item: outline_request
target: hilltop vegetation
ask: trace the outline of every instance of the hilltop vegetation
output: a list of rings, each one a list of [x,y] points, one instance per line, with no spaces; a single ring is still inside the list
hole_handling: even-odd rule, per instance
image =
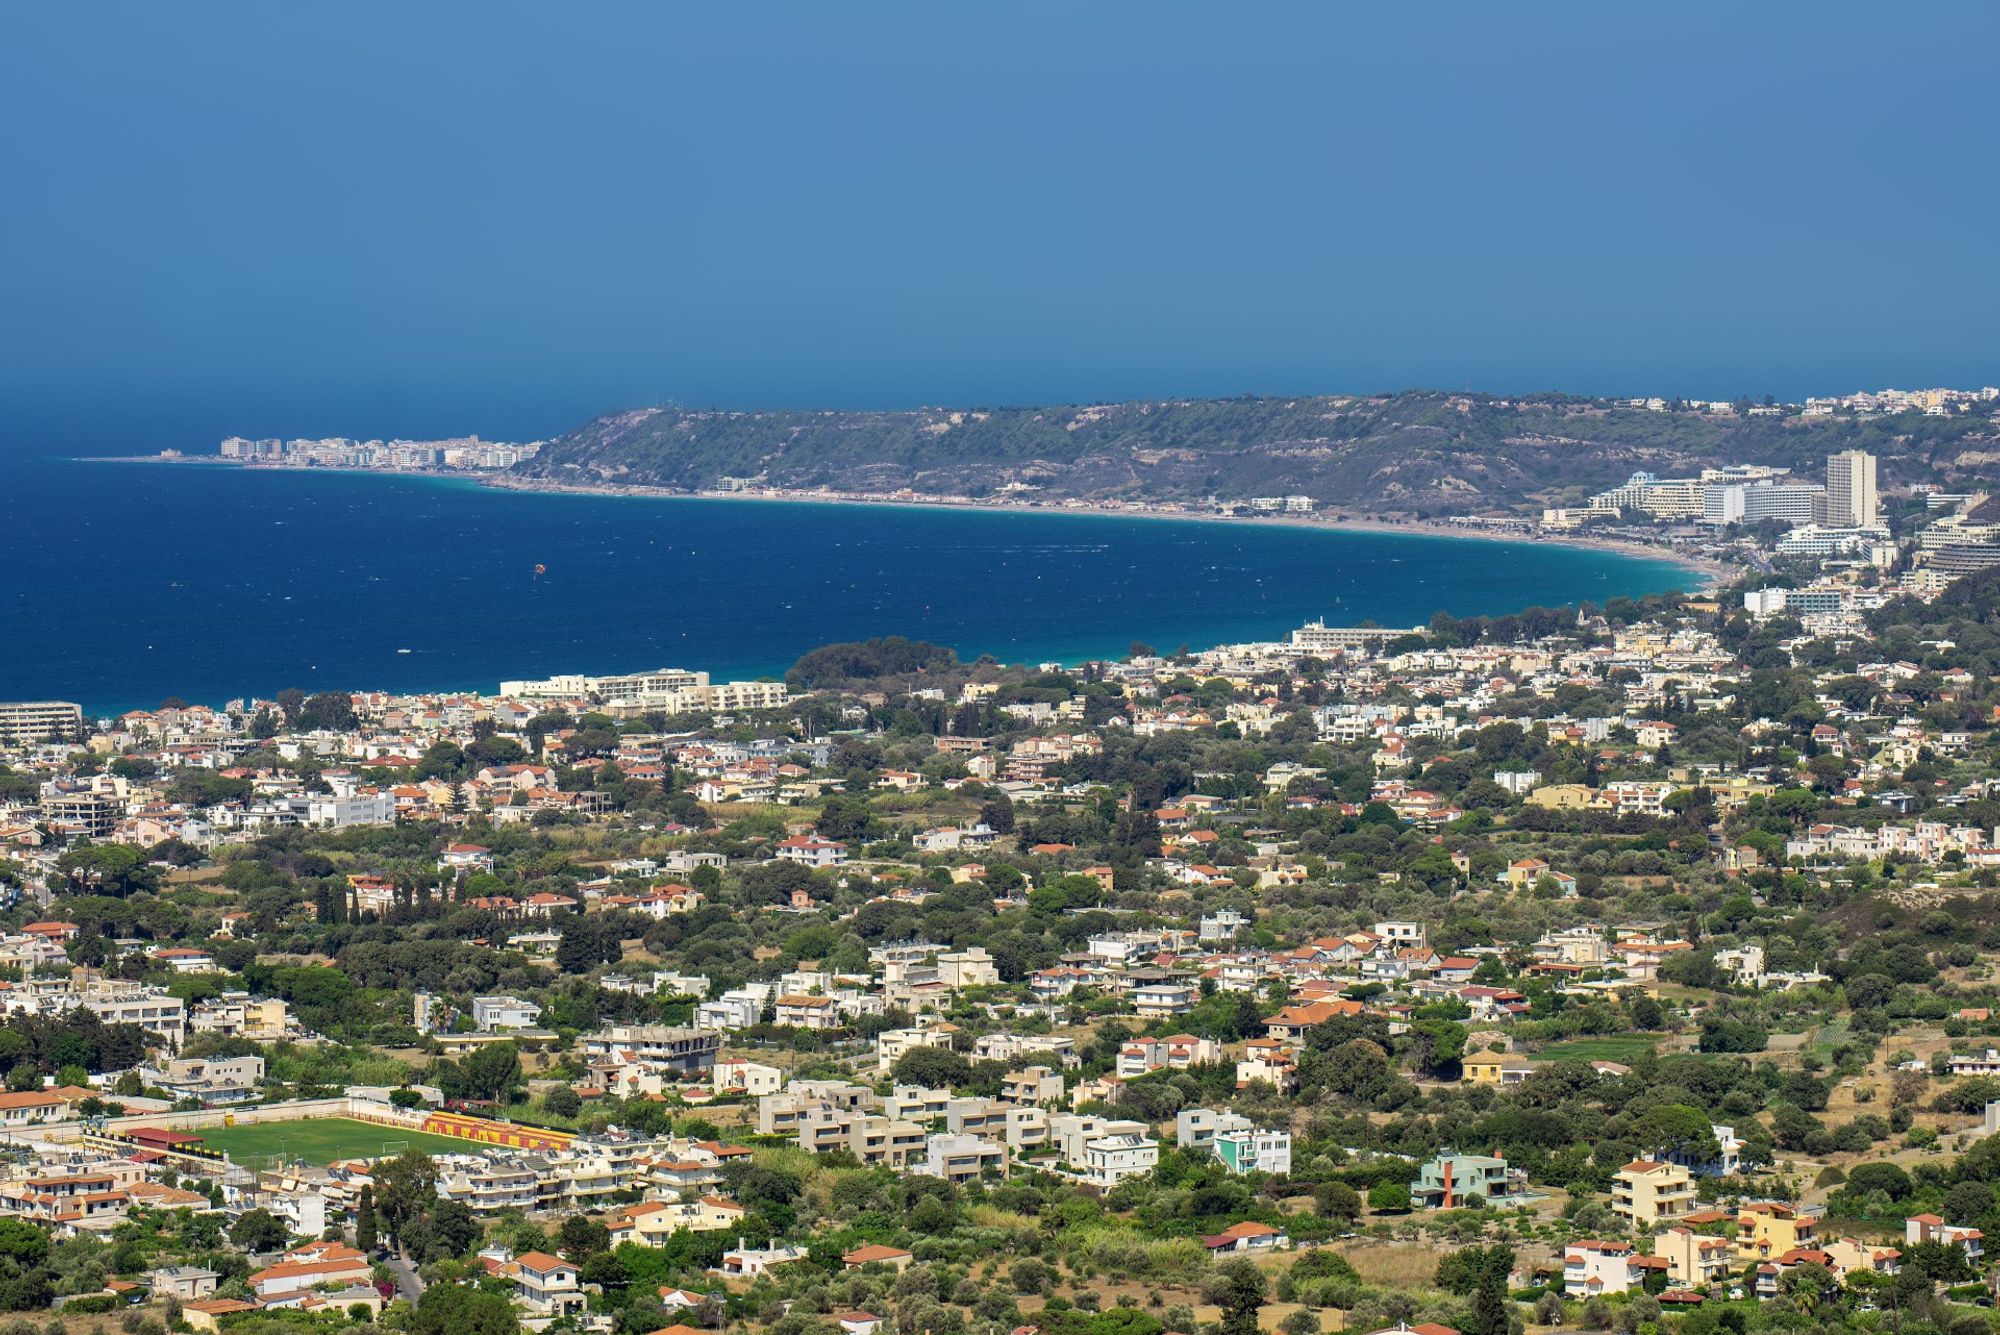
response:
[[[1420,516],[1485,513],[1574,499],[1621,482],[1638,469],[1674,476],[1724,462],[1755,462],[1817,473],[1829,452],[1862,447],[1883,457],[1884,481],[1960,481],[1982,469],[1997,443],[1985,418],[1928,418],[1914,414],[1863,418],[1640,411],[1603,401],[1549,395],[1520,398],[1415,391],[1383,396],[1263,397],[893,412],[638,410],[601,417],[554,441],[514,471],[525,477],[701,490],[748,478],[773,487],[989,496],[1014,485],[1042,498],[1166,500],[1300,494],[1328,507]]]

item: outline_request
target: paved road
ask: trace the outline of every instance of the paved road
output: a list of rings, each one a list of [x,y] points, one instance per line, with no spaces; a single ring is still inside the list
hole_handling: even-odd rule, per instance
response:
[[[397,1253],[391,1251],[385,1258],[385,1263],[392,1273],[398,1294],[414,1304],[423,1292],[424,1285],[417,1273],[414,1265]]]

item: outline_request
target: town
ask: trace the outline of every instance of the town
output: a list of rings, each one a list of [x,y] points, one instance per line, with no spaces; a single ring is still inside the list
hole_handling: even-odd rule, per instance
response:
[[[894,638],[815,650],[780,681],[717,682],[691,669],[506,681],[489,694],[283,693],[93,718],[64,701],[0,704],[0,1008],[6,1011],[0,1306],[245,1331],[345,1322],[645,1334],[738,1326],[786,1335],[1001,1328],[1073,1335],[1349,1330],[1826,1328],[1894,1311],[1948,1330],[1994,1301],[1982,1232],[2000,1224],[2000,799],[1995,798],[2000,576],[1874,587],[1869,601],[1793,606],[1781,585],[1392,627],[1303,625],[1282,641],[1014,668]],[[1851,503],[1873,510],[1872,471],[1849,459]]]

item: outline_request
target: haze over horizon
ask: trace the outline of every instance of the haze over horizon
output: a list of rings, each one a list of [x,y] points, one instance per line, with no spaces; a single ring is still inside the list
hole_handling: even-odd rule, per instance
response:
[[[1434,388],[1724,397],[1994,381],[2000,187],[1987,165],[1992,6],[1437,6],[1369,12],[1283,4],[1248,12],[1195,5],[761,7],[434,5],[418,9],[237,5],[12,8],[0,17],[0,109],[12,125],[0,211],[0,453],[208,448],[220,435],[550,435],[612,408],[665,401],[737,407],[874,407]]]

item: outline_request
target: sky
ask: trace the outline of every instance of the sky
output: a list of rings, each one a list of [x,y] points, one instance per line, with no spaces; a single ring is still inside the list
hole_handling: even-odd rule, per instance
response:
[[[1811,3],[1531,4],[828,3],[145,3],[0,6],[0,450],[206,448],[223,434],[542,436],[636,403],[878,407],[1437,387],[1713,397],[2000,381],[1993,316],[2000,287],[1991,69],[2000,5]]]

